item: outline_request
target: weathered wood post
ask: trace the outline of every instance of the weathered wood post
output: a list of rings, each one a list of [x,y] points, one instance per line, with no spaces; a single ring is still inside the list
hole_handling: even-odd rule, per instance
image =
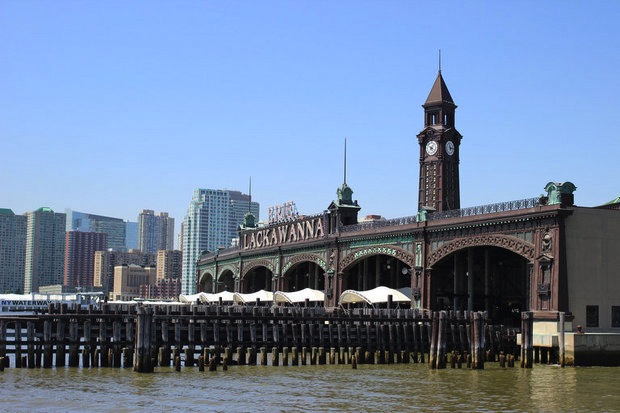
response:
[[[64,341],[65,337],[65,327],[66,321],[62,318],[57,321],[56,347],[56,367],[64,367],[66,362],[65,351],[65,345]],[[61,313],[64,313],[66,309],[66,304],[61,304]]]
[[[559,354],[559,363],[561,367],[565,367],[565,313],[560,311],[559,316]]]
[[[15,324],[14,342],[15,348],[15,367],[17,368],[26,367],[22,365],[22,348],[21,350],[22,344],[21,323],[18,321],[16,321]],[[51,337],[50,340],[51,343]]]
[[[447,330],[447,315],[446,311],[440,311],[439,315],[437,339],[437,344],[436,369],[442,369],[446,368],[446,352]]]
[[[28,352],[27,366],[31,369],[35,367],[35,327],[34,322],[28,320],[27,325],[27,354]]]
[[[0,320],[0,369],[4,369],[5,366],[8,366],[5,361],[9,359],[6,354],[6,340],[7,324],[9,323],[3,320]]]
[[[532,368],[533,351],[532,347],[533,341],[533,312],[522,312],[521,335],[521,368]]]
[[[126,368],[132,368],[133,366],[134,355],[135,343],[135,322],[125,322],[125,330],[126,340],[129,346],[124,350],[124,354],[123,367]]]
[[[473,313],[472,328],[473,326],[472,336],[473,350],[472,348],[473,357],[472,368],[477,369],[484,369],[485,351],[484,353],[485,341],[485,327],[483,313],[478,311]]]
[[[90,356],[91,348],[91,323],[90,318],[84,321],[83,329],[83,333],[84,343],[82,353],[82,364],[83,368],[89,368],[90,366],[91,354]]]
[[[196,349],[195,340],[195,324],[193,318],[188,321],[187,327],[187,336],[188,344],[185,350],[185,365],[186,367],[190,366],[194,366],[195,362],[195,347]]]
[[[151,356],[151,328],[153,311],[152,308],[144,307],[138,307],[136,310],[136,346],[134,366],[134,371],[145,373],[153,372],[153,368]]]
[[[112,325],[113,331],[113,344],[111,348],[112,354],[111,367],[120,368],[121,366],[121,360],[122,356],[121,347],[121,339],[122,341],[121,332],[121,321],[118,320],[114,320]]]
[[[43,368],[51,368],[53,363],[52,334],[52,320],[45,320],[44,323],[43,339],[44,343],[44,347]]]
[[[79,347],[79,336],[78,334],[79,326],[76,320],[71,320],[69,326],[69,367],[79,367],[79,355],[78,351]]]
[[[437,312],[433,312],[432,315],[431,339],[430,343],[429,356],[429,368],[433,369],[437,368],[437,344],[439,325],[438,315]]]
[[[171,360],[171,353],[172,353],[170,345],[169,334],[169,322],[165,320],[161,322],[161,328],[162,344],[159,350],[159,358],[158,362],[160,366],[164,367],[165,366],[169,367]]]

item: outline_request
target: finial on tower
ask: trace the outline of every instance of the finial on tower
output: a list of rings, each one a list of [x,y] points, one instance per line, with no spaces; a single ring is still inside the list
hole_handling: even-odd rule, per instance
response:
[[[441,49],[439,49],[438,56],[439,63],[438,68],[440,74],[441,72]]]

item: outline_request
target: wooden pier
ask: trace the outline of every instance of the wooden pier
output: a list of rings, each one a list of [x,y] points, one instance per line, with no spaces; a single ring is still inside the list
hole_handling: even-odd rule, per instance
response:
[[[132,368],[138,372],[151,372],[157,367],[197,367],[201,370],[227,369],[231,365],[257,365],[292,366],[311,364],[350,364],[354,369],[360,364],[427,363],[432,369],[466,367],[483,370],[485,361],[498,361],[502,367],[514,365],[514,360],[520,356],[514,331],[487,324],[485,312],[433,312],[408,309],[373,309],[363,308],[330,312],[321,307],[283,307],[196,305],[143,306],[103,304],[99,309],[91,308],[87,311],[51,305],[45,314],[17,316],[0,316],[0,370],[12,366],[19,368],[84,367]],[[522,367],[531,367],[531,350],[521,348]]]

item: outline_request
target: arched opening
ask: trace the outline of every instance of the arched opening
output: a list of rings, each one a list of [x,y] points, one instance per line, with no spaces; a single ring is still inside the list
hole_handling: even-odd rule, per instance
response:
[[[285,292],[289,292],[298,291],[307,288],[324,291],[325,287],[325,279],[323,269],[316,263],[309,261],[305,261],[296,264],[293,266],[284,274],[282,282],[282,290]]]
[[[234,276],[232,271],[228,270],[221,273],[216,284],[215,293],[218,293],[224,291],[234,292]]]
[[[346,271],[345,269],[343,280],[343,290],[351,289],[361,291],[372,289],[379,286],[384,286],[395,289],[411,287],[411,274],[408,265],[390,255],[380,254],[366,257],[358,261]]]
[[[492,323],[516,327],[520,325],[520,312],[528,310],[529,291],[528,268],[528,260],[514,252],[498,247],[482,246],[469,248],[457,251],[445,257],[433,266],[431,272],[431,302],[426,306],[436,310],[447,309],[477,311],[487,311]]]
[[[213,291],[214,282],[213,281],[213,277],[211,273],[204,273],[200,279],[198,287],[198,292],[212,293]]]
[[[241,282],[240,289],[240,293],[253,293],[262,290],[273,291],[273,287],[272,282],[273,274],[267,267],[263,266],[259,266],[252,269],[244,276]]]

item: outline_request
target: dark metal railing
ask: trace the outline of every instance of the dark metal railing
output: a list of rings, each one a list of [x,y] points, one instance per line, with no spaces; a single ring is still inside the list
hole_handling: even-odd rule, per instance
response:
[[[539,205],[539,197],[531,198],[513,201],[504,202],[471,207],[455,210],[432,213],[428,214],[428,220],[437,220],[450,218],[474,216],[501,212],[532,208]]]
[[[407,216],[409,217],[404,217],[384,220],[363,222],[354,225],[342,226],[339,227],[340,232],[350,232],[361,231],[371,229],[405,225],[410,224],[417,222],[417,216]]]

